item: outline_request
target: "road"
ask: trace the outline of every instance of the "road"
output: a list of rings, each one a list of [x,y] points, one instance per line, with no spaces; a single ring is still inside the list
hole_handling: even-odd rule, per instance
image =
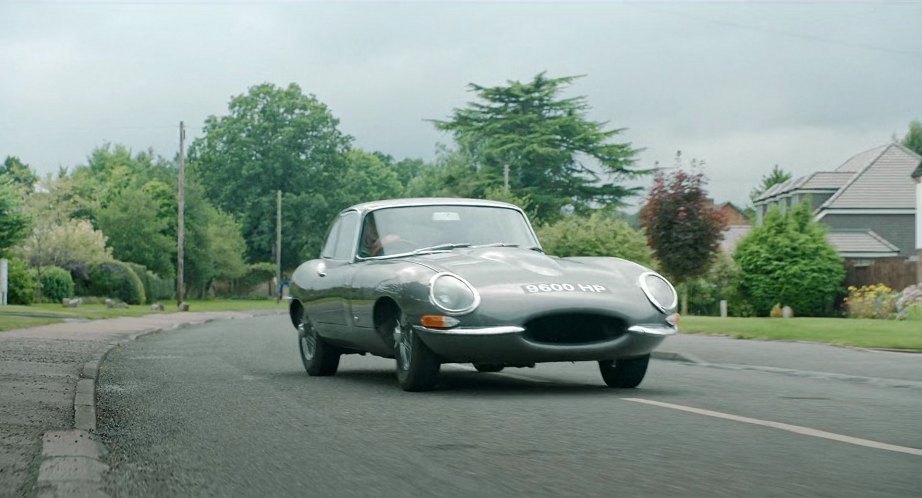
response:
[[[553,364],[481,375],[462,365],[443,365],[443,385],[433,393],[404,393],[395,384],[392,359],[345,356],[336,377],[308,378],[299,361],[294,331],[283,315],[215,323],[153,335],[114,349],[104,362],[97,389],[99,434],[109,450],[108,490],[114,496],[615,496],[918,496],[922,483],[922,433],[919,429],[922,395],[919,385],[875,384],[836,378],[653,360],[646,381],[636,391],[604,388],[595,364]]]

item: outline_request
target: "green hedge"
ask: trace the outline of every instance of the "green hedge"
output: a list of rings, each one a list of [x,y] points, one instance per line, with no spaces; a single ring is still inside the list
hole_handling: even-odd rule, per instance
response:
[[[8,304],[29,305],[33,303],[38,284],[34,274],[29,268],[25,261],[18,258],[8,258],[9,262],[8,271]]]
[[[52,267],[43,267],[39,273],[40,286],[42,299],[46,302],[60,302],[62,299],[74,297],[74,282],[69,271],[62,268],[50,266]]]
[[[160,277],[142,265],[134,263],[126,263],[136,274],[142,283],[145,292],[147,305],[159,301],[172,299],[175,295],[175,290],[174,279],[165,279]]]
[[[143,284],[137,275],[128,264],[118,261],[110,261],[94,265],[90,270],[90,293],[97,296],[103,296],[119,299],[129,304],[141,304],[147,301]]]

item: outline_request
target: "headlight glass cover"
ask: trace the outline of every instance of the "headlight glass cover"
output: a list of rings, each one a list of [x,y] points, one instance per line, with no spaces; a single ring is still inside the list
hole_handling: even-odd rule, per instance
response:
[[[662,312],[667,313],[671,310],[675,309],[677,305],[677,294],[673,287],[665,278],[654,272],[645,272],[639,278],[640,285],[645,294],[652,304]]]
[[[439,309],[450,315],[466,314],[476,309],[480,302],[480,296],[473,286],[459,276],[449,273],[439,273],[430,280],[430,301]]]

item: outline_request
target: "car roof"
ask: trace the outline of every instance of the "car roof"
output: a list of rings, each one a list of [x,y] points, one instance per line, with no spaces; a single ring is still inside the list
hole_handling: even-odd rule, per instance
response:
[[[343,211],[354,210],[364,213],[382,208],[420,206],[450,205],[463,206],[476,206],[510,208],[521,211],[519,207],[509,203],[497,201],[481,199],[459,198],[407,198],[403,199],[393,199],[373,201],[359,204],[352,206]]]

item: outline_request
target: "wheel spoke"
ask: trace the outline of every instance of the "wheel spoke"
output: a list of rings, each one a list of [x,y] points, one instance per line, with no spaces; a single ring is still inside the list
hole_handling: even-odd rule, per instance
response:
[[[400,322],[398,320],[393,333],[394,337],[398,368],[402,370],[409,370],[410,366],[412,349],[412,339],[410,331],[404,331]]]

